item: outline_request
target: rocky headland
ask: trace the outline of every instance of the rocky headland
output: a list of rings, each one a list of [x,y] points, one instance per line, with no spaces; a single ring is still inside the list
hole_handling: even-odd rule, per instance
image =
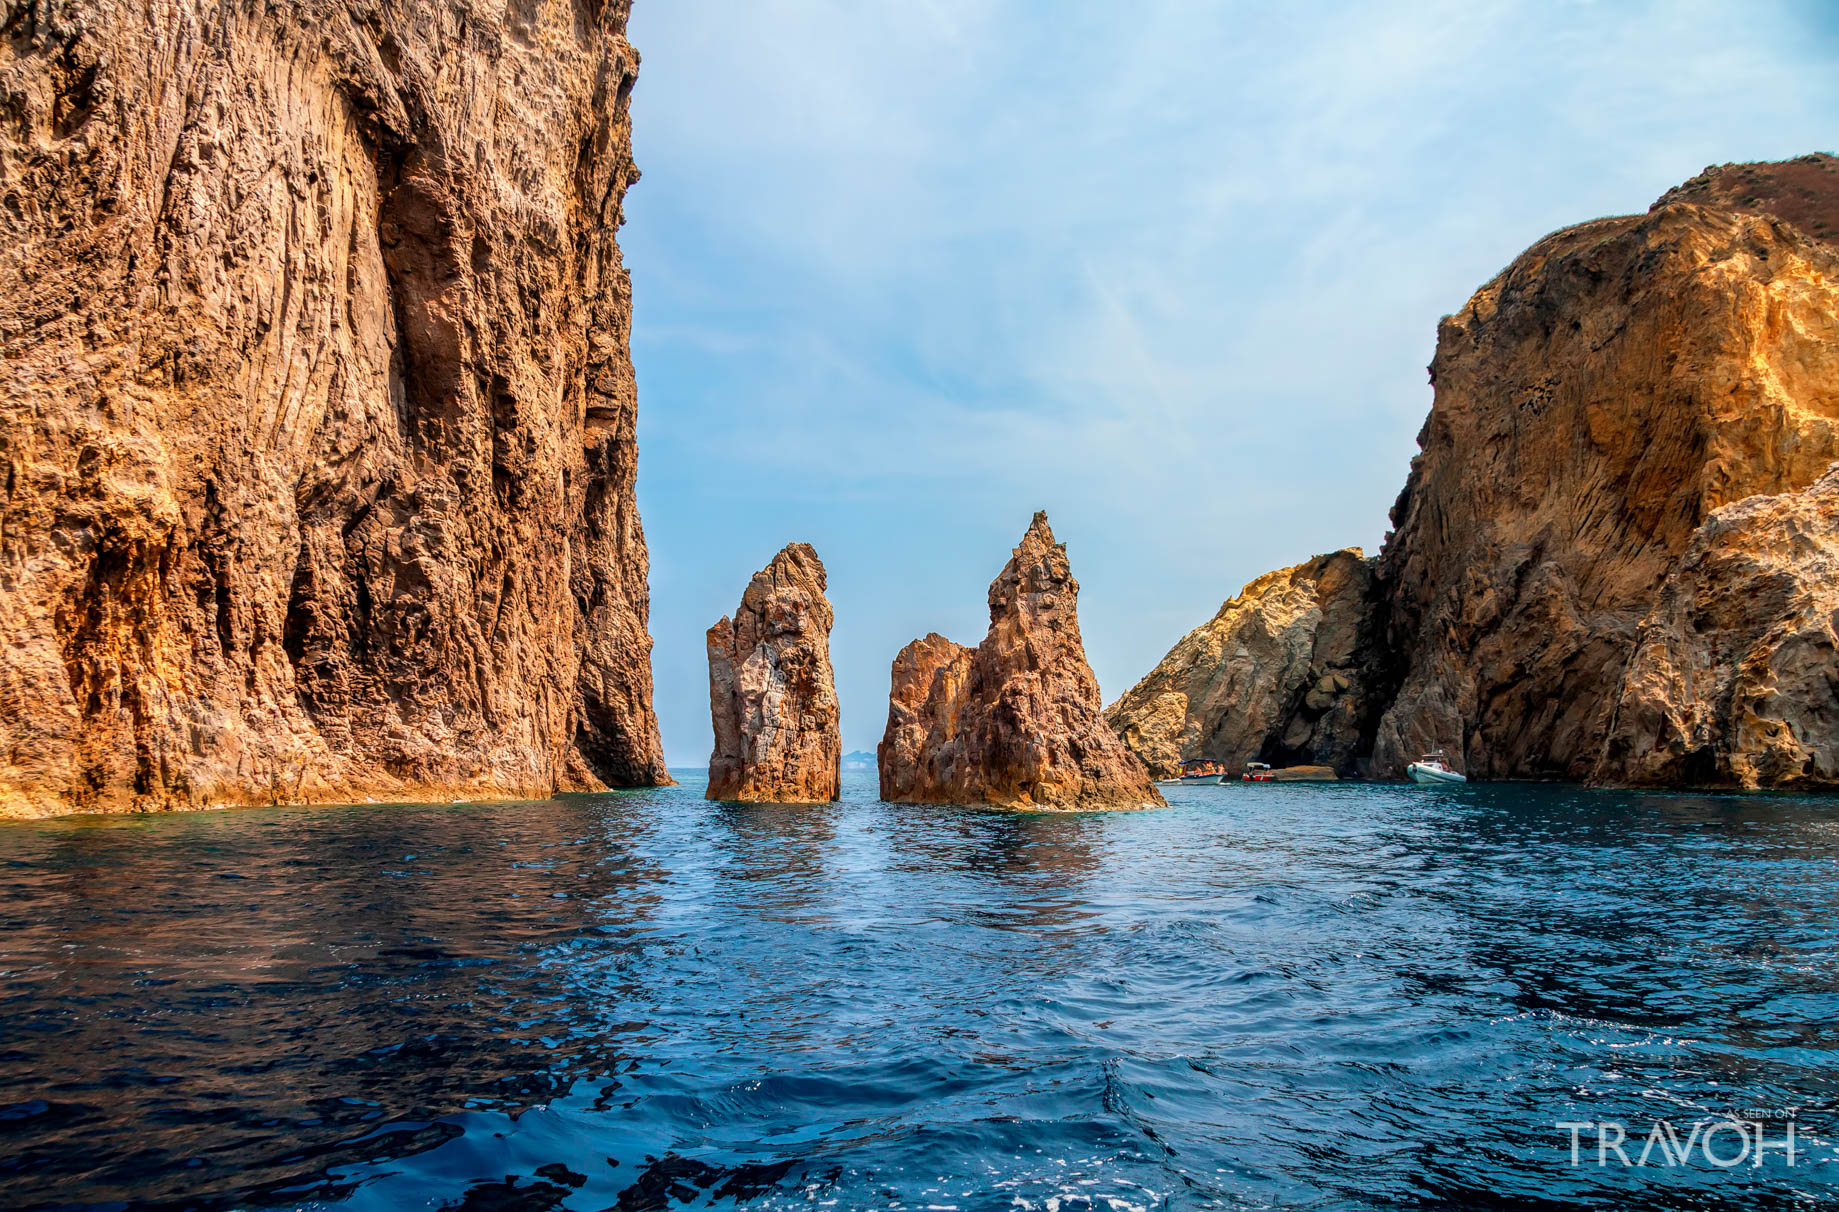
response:
[[[1064,545],[1056,542],[1043,512],[1038,514],[989,590],[990,629],[976,649],[965,648],[935,634],[910,643],[893,662],[888,724],[878,755],[882,799],[894,802],[985,805],[1022,809],[1145,808],[1163,803],[1142,763],[1128,751],[1103,720],[1098,685],[1085,657],[1077,616],[1078,584],[1071,573]]]
[[[622,2],[561,8],[460,0],[239,6],[172,0],[134,7],[81,1],[9,7],[0,73],[8,120],[0,141],[0,428],[7,494],[0,508],[0,815],[172,808],[258,801],[510,796],[667,781],[651,703],[646,549],[635,505],[634,382],[628,354],[630,288],[615,239],[633,167],[627,102],[637,67]]]
[[[1663,197],[1646,214],[1588,222],[1541,239],[1441,325],[1431,373],[1435,399],[1369,587],[1347,693],[1359,738],[1350,748],[1286,749],[1273,727],[1304,731],[1281,708],[1295,699],[1297,658],[1269,661],[1267,675],[1233,682],[1220,661],[1231,603],[1111,710],[1111,723],[1160,765],[1262,735],[1264,752],[1395,777],[1417,752],[1445,748],[1473,777],[1586,779],[1610,784],[1831,786],[1839,723],[1833,704],[1830,534],[1831,480],[1822,480],[1839,455],[1839,160],[1812,155],[1786,163],[1715,167]],[[1289,569],[1273,583],[1291,594]]]
[[[1177,775],[1184,759],[1208,758],[1235,769],[1252,760],[1279,766],[1315,763],[1352,771],[1359,754],[1364,704],[1363,628],[1368,617],[1373,565],[1359,548],[1349,548],[1256,578],[1222,606],[1216,616],[1184,637],[1152,671],[1105,712],[1125,744],[1159,779]]]
[[[725,617],[707,631],[711,713],[714,737],[706,799],[754,802],[826,802],[839,799],[841,747],[838,704],[828,646],[834,615],[827,597],[826,571],[811,546],[791,543],[753,577],[732,618]]]

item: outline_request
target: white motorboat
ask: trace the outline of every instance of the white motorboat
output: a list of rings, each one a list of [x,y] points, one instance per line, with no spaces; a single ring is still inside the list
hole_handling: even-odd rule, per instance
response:
[[[1442,750],[1421,756],[1417,761],[1407,765],[1407,775],[1415,784],[1459,784],[1467,782],[1466,776],[1448,766]]]

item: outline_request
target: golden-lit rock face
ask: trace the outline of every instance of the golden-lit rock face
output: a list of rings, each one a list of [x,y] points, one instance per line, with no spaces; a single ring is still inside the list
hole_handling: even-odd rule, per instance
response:
[[[1839,470],[1837,466],[1804,492],[1751,497],[1716,510],[1696,532],[1643,621],[1612,715],[1599,778],[1648,785],[1727,783],[1745,787],[1839,786]]]
[[[1373,740],[1373,770],[1394,775],[1417,753],[1438,747],[1460,752],[1471,776],[1593,778],[1614,783],[1655,776],[1649,759],[1629,748],[1604,751],[1629,666],[1662,587],[1715,509],[1757,495],[1805,490],[1839,457],[1839,248],[1775,216],[1665,199],[1646,215],[1585,223],[1542,240],[1442,324],[1432,373],[1436,398],[1377,569],[1398,688]],[[1727,737],[1714,767],[1675,765],[1676,777],[1698,782],[1741,781],[1750,739]],[[1839,178],[1824,158],[1792,163],[1792,175],[1839,191]],[[1722,170],[1766,179],[1774,165]],[[1705,184],[1695,192],[1715,202],[1720,190]]]
[[[626,101],[638,60],[624,38],[626,5],[544,6],[455,0],[229,6],[192,0],[11,6],[0,64],[7,122],[0,134],[0,423],[7,488],[0,529],[0,814],[126,810],[258,801],[518,795],[667,780],[651,707],[645,547],[634,504],[634,387],[628,356],[629,286],[614,239],[632,166]]]
[[[821,562],[809,544],[790,544],[752,578],[733,617],[724,617],[706,633],[714,743],[705,798],[724,801],[812,803],[838,800],[840,793],[840,716],[827,643],[835,616],[825,594],[828,578]]]
[[[1839,784],[1839,675],[1835,675],[1834,465],[1839,445],[1839,159],[1811,155],[1791,162],[1714,167],[1664,196],[1647,214],[1588,222],[1542,239],[1442,324],[1432,374],[1436,397],[1386,544],[1361,592],[1327,590],[1321,559],[1260,578],[1186,639],[1108,714],[1128,744],[1162,774],[1184,757],[1319,762],[1397,778],[1416,754],[1443,748],[1471,777],[1572,779],[1655,785],[1824,786]]]
[[[1137,808],[1162,804],[1143,764],[1130,754],[1102,718],[1098,684],[1085,658],[1077,617],[1078,584],[1071,574],[1064,545],[1056,542],[1044,514],[1039,513],[989,590],[990,630],[977,649],[967,649],[933,634],[906,646],[893,662],[888,727],[877,752],[882,798],[893,802],[974,804],[1013,808],[1078,809]]]
[[[1352,774],[1356,769],[1365,699],[1360,646],[1371,584],[1371,564],[1356,547],[1258,577],[1222,606],[1214,618],[1184,637],[1155,669],[1106,711],[1107,721],[1157,778],[1178,775],[1183,760],[1212,759],[1233,768],[1257,759],[1283,766],[1318,763]]]

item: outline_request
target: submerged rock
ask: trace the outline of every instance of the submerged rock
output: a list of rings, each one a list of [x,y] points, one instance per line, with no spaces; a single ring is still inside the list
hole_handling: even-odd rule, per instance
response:
[[[1371,565],[1359,548],[1350,548],[1257,578],[1221,606],[1215,617],[1183,638],[1154,669],[1104,713],[1111,726],[1157,778],[1173,777],[1186,759],[1212,759],[1234,768],[1255,760],[1274,764],[1319,763],[1353,774],[1360,747],[1360,727],[1365,704],[1360,642],[1369,604]]]
[[[760,802],[828,802],[839,798],[841,748],[838,705],[827,643],[834,615],[826,596],[826,570],[809,544],[790,544],[752,578],[732,619],[725,617],[707,631],[711,711],[714,737],[706,799]]]
[[[77,0],[9,7],[0,81],[10,108],[0,150],[7,205],[0,219],[0,428],[7,493],[0,507],[0,815],[188,807],[257,800],[521,796],[667,780],[651,700],[646,549],[635,506],[634,383],[628,355],[630,288],[615,239],[633,167],[627,102],[639,59],[625,39],[627,4],[359,3],[312,0],[254,6],[168,0],[133,6]]]
[[[1128,752],[1102,719],[1098,685],[1085,658],[1076,610],[1078,590],[1062,544],[1056,543],[1044,513],[1039,513],[988,592],[991,626],[980,646],[970,650],[934,634],[909,644],[893,662],[888,725],[878,752],[882,799],[896,802],[977,804],[1016,808],[1094,809],[1148,807],[1162,802],[1141,762]]]

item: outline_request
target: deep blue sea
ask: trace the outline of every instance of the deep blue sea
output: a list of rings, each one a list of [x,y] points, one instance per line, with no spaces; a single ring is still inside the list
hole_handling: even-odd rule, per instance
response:
[[[0,824],[0,1207],[585,1209],[712,1207],[1070,1212],[1181,1208],[1809,1208],[1839,1205],[1839,799],[1633,794],[1544,786],[1235,785],[1171,789],[1168,810],[1098,815],[1021,815],[878,804],[871,776],[846,776],[846,800],[828,807],[716,806],[689,772],[680,788],[509,804],[276,809]],[[1678,1141],[1646,1150],[1662,1120]]]

